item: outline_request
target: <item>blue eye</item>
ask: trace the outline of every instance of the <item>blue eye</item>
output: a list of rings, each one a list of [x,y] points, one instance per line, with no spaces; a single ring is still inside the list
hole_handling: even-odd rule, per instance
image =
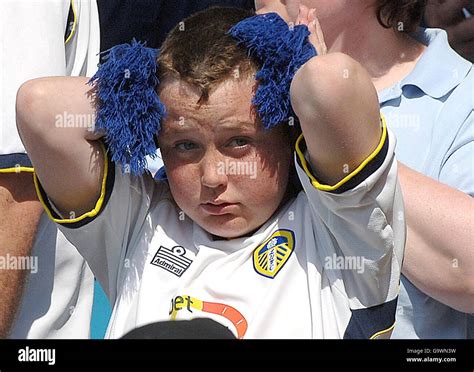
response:
[[[234,138],[229,144],[230,146],[241,147],[242,147],[248,144],[250,142],[247,139],[243,138]]]
[[[175,145],[175,149],[176,148],[181,151],[189,151],[194,149],[198,147],[197,144],[196,144],[192,142],[188,141],[186,142],[182,142]]]

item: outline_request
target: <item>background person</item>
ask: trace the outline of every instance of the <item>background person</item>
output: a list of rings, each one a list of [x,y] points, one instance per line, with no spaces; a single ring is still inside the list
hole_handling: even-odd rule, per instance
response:
[[[0,131],[0,256],[18,259],[25,257],[37,261],[37,270],[0,269],[0,337],[22,338],[88,338],[93,296],[93,276],[87,264],[74,247],[41,210],[41,206],[35,194],[32,174],[33,168],[17,133],[15,115],[15,100],[18,87],[27,80],[46,75],[92,75],[97,68],[99,47],[99,31],[97,10],[95,1],[34,1],[0,1],[0,39],[2,50],[0,56],[1,92],[0,109],[2,117]],[[68,128],[61,128],[64,137],[68,135]],[[68,119],[58,112],[60,121]]]
[[[408,229],[406,253],[403,267],[396,325],[393,338],[474,338],[474,322],[471,314],[474,310],[474,254],[472,245],[474,178],[474,165],[471,157],[474,152],[473,98],[474,74],[472,64],[455,53],[448,44],[446,32],[441,30],[422,29],[415,32],[424,12],[424,0],[389,0],[355,1],[349,0],[257,1],[256,6],[260,12],[276,10],[289,21],[294,20],[295,9],[308,13],[309,7],[315,8],[329,52],[342,52],[351,56],[367,69],[378,92],[381,110],[398,139],[396,154],[399,161],[399,176],[404,197]]]
[[[449,43],[457,53],[472,62],[474,61],[474,2],[471,0],[427,0],[427,4],[424,16],[424,25],[427,27],[444,29],[448,34]]]

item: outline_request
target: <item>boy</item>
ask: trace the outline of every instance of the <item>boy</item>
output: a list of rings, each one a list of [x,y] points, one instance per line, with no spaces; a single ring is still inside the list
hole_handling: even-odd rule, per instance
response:
[[[299,69],[291,82],[290,98],[303,130],[293,154],[293,126],[282,124],[266,129],[252,102],[259,64],[227,31],[253,14],[243,9],[213,8],[186,19],[184,29],[175,28],[167,38],[158,59],[159,96],[167,112],[157,136],[166,169],[167,182],[156,182],[147,175],[139,177],[115,169],[98,134],[79,128],[60,130],[50,123],[56,112],[66,111],[72,114],[94,113],[92,97],[84,79],[50,78],[27,82],[17,93],[18,127],[38,175],[40,195],[48,212],[85,257],[114,306],[107,337],[119,338],[130,330],[156,321],[210,318],[229,328],[237,338],[370,338],[389,335],[394,320],[405,229],[393,155],[395,140],[381,123],[375,90],[363,68],[343,54],[325,55],[312,58]],[[289,180],[295,168],[304,191],[296,192]],[[256,18],[277,41],[268,18]]]

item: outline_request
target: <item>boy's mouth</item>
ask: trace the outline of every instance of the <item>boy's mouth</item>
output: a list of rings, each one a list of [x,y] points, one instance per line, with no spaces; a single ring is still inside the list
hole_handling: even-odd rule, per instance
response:
[[[216,202],[212,202],[204,203],[200,204],[201,208],[207,213],[211,215],[221,215],[231,213],[236,208],[237,204],[238,203],[231,203],[220,201],[214,201]]]

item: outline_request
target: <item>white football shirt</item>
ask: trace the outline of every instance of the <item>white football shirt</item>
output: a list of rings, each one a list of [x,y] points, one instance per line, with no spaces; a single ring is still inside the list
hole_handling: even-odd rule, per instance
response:
[[[397,165],[394,157],[395,137],[384,127],[383,136],[376,150],[353,172],[335,186],[321,185],[311,173],[306,157],[304,139],[300,136],[295,157],[298,174],[304,190],[284,205],[254,235],[228,240],[217,240],[186,216],[173,201],[167,183],[154,181],[148,174],[139,178],[124,174],[109,161],[105,171],[101,196],[94,210],[74,220],[62,220],[54,211],[44,191],[39,184],[38,191],[50,215],[86,259],[111,300],[113,310],[107,334],[111,338],[118,338],[136,327],[162,320],[209,317],[226,326],[239,338],[366,338],[385,337],[390,334],[394,322],[405,236],[402,196],[397,180]]]

